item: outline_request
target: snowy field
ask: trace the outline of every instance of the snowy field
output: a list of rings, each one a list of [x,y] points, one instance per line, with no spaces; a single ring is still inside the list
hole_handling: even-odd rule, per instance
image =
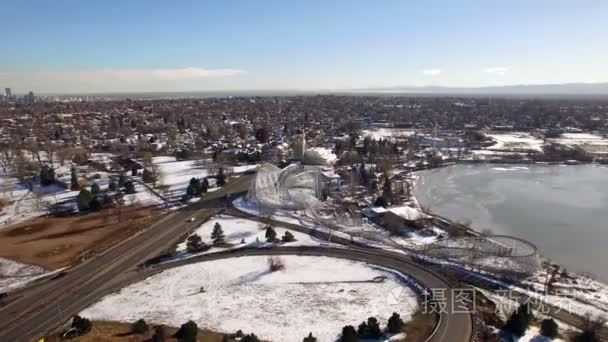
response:
[[[587,144],[592,145],[608,145],[608,138],[605,138],[600,135],[589,133],[563,133],[559,138],[549,139],[549,141],[559,143],[565,145],[583,145]]]
[[[0,213],[0,225],[7,225],[16,223],[46,214],[48,205],[72,200],[78,195],[78,191],[72,191],[56,185],[45,186],[43,187],[35,183],[31,192],[15,178],[6,176],[0,176],[0,197],[8,200],[9,204]]]
[[[499,133],[485,134],[496,141],[494,145],[487,147],[487,150],[496,151],[525,152],[531,151],[542,152],[543,140],[535,137],[529,133],[525,132],[514,132],[510,133]]]
[[[202,179],[206,177],[215,176],[218,171],[212,170],[216,168],[211,160],[193,160],[177,161],[175,157],[167,156],[159,156],[153,158],[152,162],[158,166],[161,174],[159,183],[168,187],[164,196],[173,201],[178,200],[184,195],[191,179],[194,178]],[[258,165],[242,165],[240,166],[229,167],[223,170],[227,174],[235,175],[256,169]],[[209,191],[213,191],[215,184],[215,178],[208,179],[210,186]]]
[[[417,307],[416,292],[404,286],[406,279],[403,275],[364,263],[324,257],[284,256],[285,270],[269,273],[266,256],[226,259],[189,265],[165,271],[104,298],[83,312],[83,316],[98,320],[114,320],[130,322],[143,318],[152,323],[178,326],[189,320],[195,321],[199,326],[227,333],[233,333],[240,329],[246,333],[252,332],[262,339],[285,342],[299,342],[312,331],[319,341],[334,341],[344,325],[350,324],[357,325],[371,316],[376,316],[384,327],[392,312],[399,312],[404,321],[408,321]]]
[[[226,243],[233,245],[230,247],[221,247],[223,248],[214,247],[206,252],[215,252],[228,249],[244,247],[267,247],[277,243],[267,243],[265,237],[265,225],[259,222],[226,215],[218,215],[203,224],[193,232],[199,235],[206,244],[211,245],[212,241],[210,236],[216,222],[220,224],[224,233]],[[284,243],[278,243],[282,246],[316,246],[321,244],[325,245],[329,243],[311,237],[310,235],[287,229],[273,226],[273,228],[277,233],[277,238],[280,239],[287,230],[292,233],[296,241]],[[186,251],[186,241],[184,241],[177,246],[177,251]],[[244,243],[240,242],[244,239]]]
[[[165,195],[172,200],[179,200],[185,193],[191,179],[193,178],[197,178],[201,179],[209,176],[208,170],[210,162],[189,160],[183,161],[176,161],[176,157],[163,156],[153,158],[153,163],[158,165],[161,175],[159,183],[169,187]]]
[[[558,138],[548,139],[549,142],[557,143],[568,146],[576,146],[580,147],[586,151],[591,153],[608,154],[608,139],[600,135],[589,133],[564,133]]]
[[[25,264],[3,258],[0,258],[0,293],[6,293],[21,287],[34,280],[42,276],[47,274],[48,271],[43,268],[37,266]]]

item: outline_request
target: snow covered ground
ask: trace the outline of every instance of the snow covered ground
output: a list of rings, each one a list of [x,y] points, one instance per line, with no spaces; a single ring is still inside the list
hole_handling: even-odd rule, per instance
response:
[[[177,161],[175,157],[167,156],[159,156],[153,158],[152,162],[158,165],[161,175],[159,183],[168,187],[167,191],[162,195],[173,201],[180,199],[185,193],[191,179],[194,178],[202,179],[206,177],[215,176],[217,172],[216,167],[211,160],[193,160]],[[256,169],[258,165],[240,165],[238,166],[228,167],[224,169],[225,174],[236,175]],[[213,191],[215,184],[215,178],[209,178],[208,181],[210,185],[209,191]]]
[[[169,187],[165,195],[172,200],[179,200],[185,193],[191,179],[193,178],[197,178],[201,179],[209,176],[208,168],[210,162],[196,160],[176,161],[175,157],[162,156],[152,158],[153,163],[158,165],[161,175],[159,183]]]
[[[377,317],[384,328],[392,312],[399,312],[404,321],[408,321],[417,308],[417,297],[415,292],[406,286],[407,278],[401,274],[365,263],[325,257],[282,256],[286,269],[269,273],[266,257],[256,257],[235,258],[199,263],[168,270],[125,288],[117,293],[106,297],[81,313],[85,317],[98,320],[115,320],[129,322],[142,318],[154,323],[178,326],[189,320],[195,321],[199,326],[222,332],[233,333],[240,329],[246,333],[252,332],[262,339],[285,342],[300,342],[310,331],[320,341],[335,341],[343,326],[349,324],[356,326],[371,316]],[[395,292],[400,297],[395,301]]]
[[[547,139],[551,142],[559,143],[565,145],[583,145],[587,144],[592,145],[608,145],[608,138],[605,138],[600,135],[589,133],[563,133],[559,138]]]
[[[0,293],[6,293],[21,287],[34,280],[42,276],[47,275],[48,271],[43,268],[37,266],[25,264],[3,258],[0,258]]]
[[[206,244],[211,245],[212,241],[210,236],[216,222],[220,224],[225,235],[225,242],[234,246],[220,248],[214,247],[206,252],[215,252],[228,249],[244,247],[263,247],[272,245],[275,243],[267,243],[265,237],[265,225],[259,222],[226,215],[218,215],[203,224],[192,233],[198,234]],[[321,244],[325,245],[329,243],[312,237],[309,235],[280,227],[272,227],[277,233],[277,238],[280,239],[287,230],[292,233],[296,241],[284,243],[280,243],[281,246],[316,246]],[[184,241],[177,246],[177,251],[186,251],[186,241]],[[244,243],[240,242],[244,239]]]
[[[418,246],[437,241],[437,236],[441,234],[446,235],[446,232],[436,227],[429,228],[435,233],[430,236],[424,236],[421,231],[413,230],[403,231],[403,234],[399,236],[391,236],[389,232],[376,225],[365,221],[357,223],[353,222],[349,223],[345,223],[346,220],[329,216],[318,219],[314,219],[307,216],[306,212],[302,212],[282,210],[276,210],[272,212],[272,219],[283,222],[302,226],[332,234],[332,236],[337,236],[373,246],[385,248],[398,251],[402,251],[403,247],[409,248]],[[232,203],[236,208],[253,215],[264,216],[257,207],[256,204],[243,197],[239,197]],[[333,229],[319,222],[324,218],[325,222],[331,221],[335,221]],[[335,229],[339,225],[339,229]]]
[[[495,140],[496,144],[488,147],[487,150],[496,151],[524,152],[533,151],[542,152],[543,140],[535,137],[529,133],[525,132],[513,132],[509,133],[499,133],[485,134]]]
[[[565,341],[559,338],[553,339],[540,335],[540,330],[539,328],[535,326],[530,326],[532,327],[529,327],[524,336],[523,336],[517,341],[520,342],[563,342]]]
[[[600,135],[589,133],[564,133],[558,138],[548,139],[549,142],[557,143],[568,146],[577,146],[588,152],[600,155],[608,155],[608,138],[604,137]]]
[[[7,225],[16,223],[46,214],[48,205],[72,200],[78,195],[78,191],[72,191],[57,185],[42,186],[34,184],[31,192],[15,178],[6,176],[0,176],[0,197],[8,200],[9,204],[0,213],[0,225]]]
[[[416,133],[413,131],[408,129],[394,128],[377,128],[375,129],[363,130],[362,133],[363,137],[369,137],[374,140],[388,139],[405,138],[413,135]]]
[[[309,161],[313,162],[318,165],[331,165],[335,163],[338,159],[336,155],[332,153],[331,149],[322,147],[314,147],[307,150],[304,155],[304,158]]]

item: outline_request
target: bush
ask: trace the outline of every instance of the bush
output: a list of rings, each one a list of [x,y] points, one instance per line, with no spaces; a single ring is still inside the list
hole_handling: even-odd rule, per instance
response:
[[[253,333],[251,334],[246,335],[240,340],[243,342],[259,342],[259,341],[258,337],[254,334]]]
[[[131,332],[135,334],[144,334],[149,330],[149,326],[148,325],[145,321],[144,319],[139,319],[131,325]]]
[[[188,252],[192,253],[201,251],[207,249],[207,245],[203,242],[201,237],[197,234],[192,234],[194,235],[190,235],[187,239],[186,248]]]
[[[165,342],[167,339],[167,335],[165,327],[161,325],[162,326],[157,326],[153,335],[151,339],[152,342]]]
[[[276,256],[269,256],[267,260],[269,266],[269,270],[272,272],[278,271],[285,268],[285,266],[281,258],[280,258]]]
[[[76,332],[78,336],[81,336],[86,334],[91,331],[92,327],[92,324],[90,320],[77,315],[73,318],[71,326]]]
[[[284,242],[291,242],[296,241],[295,237],[294,236],[291,232],[287,231],[286,230],[282,238],[283,243]]]
[[[188,321],[187,323],[183,324],[175,334],[174,336],[178,341],[183,342],[196,342],[197,340],[198,328],[196,323],[192,321]]]
[[[9,204],[9,200],[5,198],[0,198],[0,210],[1,210]]]

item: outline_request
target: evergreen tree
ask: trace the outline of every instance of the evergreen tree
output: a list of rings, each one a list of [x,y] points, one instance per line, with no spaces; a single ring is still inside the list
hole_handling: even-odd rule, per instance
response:
[[[73,191],[76,191],[80,189],[80,187],[78,181],[78,177],[76,168],[73,165],[70,170],[71,174],[71,185],[70,189]]]
[[[127,179],[124,173],[121,173],[119,176],[118,182],[118,186],[121,187],[123,187],[125,184],[127,180]]]
[[[540,331],[541,335],[545,336],[551,339],[553,339],[557,337],[558,333],[558,326],[556,322],[551,318],[549,319],[544,319],[541,323],[541,327]]]
[[[116,182],[112,181],[111,181],[108,186],[108,190],[111,191],[116,191],[118,187]]]
[[[291,242],[296,241],[295,237],[294,236],[291,232],[287,231],[286,230],[282,238],[283,243],[284,242]]]
[[[593,330],[583,330],[583,331],[575,335],[572,340],[574,342],[600,342],[599,338]]]
[[[92,195],[96,195],[100,193],[100,188],[98,184],[97,183],[93,183],[91,186],[91,190],[90,190]]]
[[[224,243],[224,239],[225,237],[221,226],[219,222],[216,222],[213,229],[211,236],[214,245],[220,245]]]
[[[277,238],[277,234],[275,230],[270,226],[267,226],[265,234],[266,241],[269,242],[275,242]]]
[[[129,180],[124,183],[125,194],[133,194],[136,192],[135,189],[134,183],[131,181]]]
[[[312,335],[312,331],[307,337],[303,339],[303,342],[317,342],[317,339]]]
[[[216,177],[217,181],[217,186],[220,187],[224,186],[226,182],[226,177],[224,174],[223,168],[220,168]]]
[[[388,205],[388,203],[386,199],[382,196],[379,196],[374,202],[374,206],[380,206],[386,208]]]
[[[356,332],[354,327],[350,325],[346,326],[342,329],[342,334],[340,340],[342,342],[359,342],[359,339]]]
[[[52,184],[55,183],[55,172],[53,168],[47,165],[43,165],[40,170],[40,184],[43,186],[47,186]]]
[[[382,196],[387,202],[392,203],[394,199],[391,182],[389,177],[387,173],[385,173],[384,176],[384,182],[382,190]]]
[[[200,194],[200,188],[201,188],[199,179],[193,177],[190,181],[186,191],[186,193],[188,197],[192,197],[196,196]]]
[[[403,327],[404,323],[399,314],[395,312],[394,312],[390,318],[389,318],[387,326],[387,331],[392,334],[396,334],[400,333]]]
[[[358,327],[357,331],[357,335],[364,338],[368,336],[369,330],[369,328],[366,322],[364,320]]]
[[[179,330],[175,333],[174,337],[180,342],[196,342],[197,340],[198,328],[196,323],[192,321],[188,321],[188,322],[182,325],[181,326]]]
[[[201,193],[207,193],[209,187],[209,183],[207,177],[204,177],[201,183]]]
[[[144,183],[155,183],[157,179],[153,172],[148,169],[149,168],[144,168],[142,176],[142,179]]]
[[[368,328],[368,332],[367,337],[376,339],[380,338],[382,334],[378,320],[374,317],[369,317],[367,323]]]
[[[79,193],[76,200],[77,200],[77,205],[80,211],[85,211],[89,209],[90,209],[90,205],[93,198],[91,192],[86,189],[82,189]]]
[[[527,304],[521,304],[512,314],[509,319],[505,324],[504,329],[512,334],[517,337],[523,336],[529,325],[529,323],[532,317],[531,313],[531,309],[528,302]]]

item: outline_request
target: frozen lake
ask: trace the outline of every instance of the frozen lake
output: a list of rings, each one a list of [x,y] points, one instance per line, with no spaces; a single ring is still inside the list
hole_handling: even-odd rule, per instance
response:
[[[488,228],[497,234],[510,234],[529,240],[538,246],[542,254],[574,271],[596,274],[602,280],[608,280],[607,246],[608,242],[608,167],[592,165],[566,166],[562,165],[533,165],[529,166],[484,164],[478,165],[461,164],[443,168],[418,172],[420,177],[416,187],[416,194],[421,205],[428,206],[433,212],[451,219],[471,222],[476,230]]]

